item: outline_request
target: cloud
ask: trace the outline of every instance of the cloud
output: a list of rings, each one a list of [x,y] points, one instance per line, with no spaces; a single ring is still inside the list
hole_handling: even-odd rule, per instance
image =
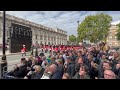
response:
[[[44,25],[48,27],[54,28],[55,27],[61,28],[62,29],[66,31],[67,31],[68,35],[75,34],[73,35],[77,35],[77,26],[78,26],[77,22],[79,19],[80,23],[86,18],[84,17],[87,17],[89,15],[94,15],[98,13],[105,13],[110,15],[111,17],[112,15],[113,21],[115,21],[120,20],[120,11],[7,11],[8,14],[16,16],[21,18],[26,19],[33,22]]]

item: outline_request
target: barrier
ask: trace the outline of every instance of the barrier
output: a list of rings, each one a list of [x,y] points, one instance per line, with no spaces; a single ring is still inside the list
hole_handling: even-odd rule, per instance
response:
[[[6,70],[8,71],[4,70],[9,67],[12,67],[17,64],[12,64],[14,65],[10,65],[3,67],[2,71],[2,73],[0,69],[0,79],[6,79],[3,77],[5,77],[7,73],[11,71],[12,70]],[[12,78],[14,76],[7,76]],[[21,63],[16,63],[19,64]],[[1,64],[0,67],[1,69]]]
[[[5,63],[6,62],[0,61],[0,80],[2,78],[3,74],[3,66]],[[4,69],[5,71],[5,68]]]

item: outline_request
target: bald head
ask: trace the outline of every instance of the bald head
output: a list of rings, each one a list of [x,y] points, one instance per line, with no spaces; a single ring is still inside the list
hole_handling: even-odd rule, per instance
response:
[[[54,73],[55,71],[56,73],[57,67],[55,64],[53,64],[49,66],[49,68],[50,72]]]
[[[107,79],[116,79],[116,77],[115,73],[111,70],[105,70],[104,73],[104,78]]]

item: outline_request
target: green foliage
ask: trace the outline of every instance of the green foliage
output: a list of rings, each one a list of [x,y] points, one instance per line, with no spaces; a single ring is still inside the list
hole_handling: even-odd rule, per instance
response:
[[[117,31],[117,32],[116,36],[119,41],[120,39],[120,24],[116,25],[119,27]]]
[[[76,42],[76,37],[74,35],[70,35],[69,37],[69,41],[72,42]]]
[[[84,21],[80,24],[77,31],[78,31],[78,37],[80,41],[84,41],[82,40],[85,39],[92,41],[90,42],[96,42],[101,40],[105,40],[108,35],[109,31],[110,23],[112,21],[112,17],[106,14],[100,13],[102,14],[91,15],[86,17]]]

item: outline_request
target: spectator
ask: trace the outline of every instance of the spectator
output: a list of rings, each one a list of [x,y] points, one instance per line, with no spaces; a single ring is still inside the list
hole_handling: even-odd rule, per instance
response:
[[[23,78],[25,79],[29,79],[27,78],[34,79],[40,79],[42,77],[43,73],[42,71],[41,73],[42,69],[39,65],[36,65],[35,67],[35,71],[31,71]]]
[[[107,70],[112,70],[112,63],[109,61],[104,61],[101,66],[98,67],[98,76],[99,78],[103,78],[104,76],[104,71]]]
[[[90,76],[88,75],[88,71],[86,67],[85,66],[81,66],[79,72],[77,72],[75,76],[74,75],[73,79],[90,79]]]
[[[120,79],[120,61],[119,61],[114,68],[114,71],[117,76],[117,79]]]
[[[42,61],[41,59],[40,56],[37,56],[36,59],[38,63],[38,65],[40,65],[41,67]]]
[[[80,66],[86,66],[87,68],[87,66],[84,62],[84,61],[82,57],[79,57],[78,61],[75,65],[75,72],[79,72]]]
[[[51,79],[52,77],[55,73],[57,69],[57,66],[55,64],[51,64],[48,68],[46,68],[45,72],[41,78],[42,79]]]
[[[119,52],[114,52],[113,56],[114,54],[114,58],[113,63],[115,66],[118,62],[119,60],[120,62],[120,56]]]
[[[116,79],[116,77],[115,73],[111,70],[105,70],[104,73],[104,79]]]
[[[62,78],[64,71],[63,63],[61,59],[57,59],[59,60],[56,60],[57,64],[57,70],[54,75],[53,75],[51,79],[62,79]]]
[[[77,54],[77,59],[76,57],[75,63],[77,63],[79,58],[80,56],[81,58],[81,53],[79,51]]]
[[[30,67],[31,67],[32,63],[32,61],[31,57],[30,57],[26,59],[27,61],[27,66]]]
[[[51,60],[50,64],[52,64],[56,63],[55,60],[55,56],[51,56],[50,59]]]
[[[28,72],[27,67],[27,62],[25,58],[22,58],[21,60],[21,64],[18,68],[18,66],[16,66],[14,72],[14,76],[20,78],[24,78],[25,76],[25,74],[26,76]]]
[[[75,74],[75,64],[76,63],[72,62],[72,58],[68,56],[66,59],[67,61],[67,68],[66,72],[70,75],[71,79]]]
[[[45,55],[43,58],[42,56],[42,61],[43,61],[41,65],[44,69],[48,66],[49,63],[48,62],[46,59]]]
[[[68,73],[64,73],[62,79],[70,79],[70,77]]]

